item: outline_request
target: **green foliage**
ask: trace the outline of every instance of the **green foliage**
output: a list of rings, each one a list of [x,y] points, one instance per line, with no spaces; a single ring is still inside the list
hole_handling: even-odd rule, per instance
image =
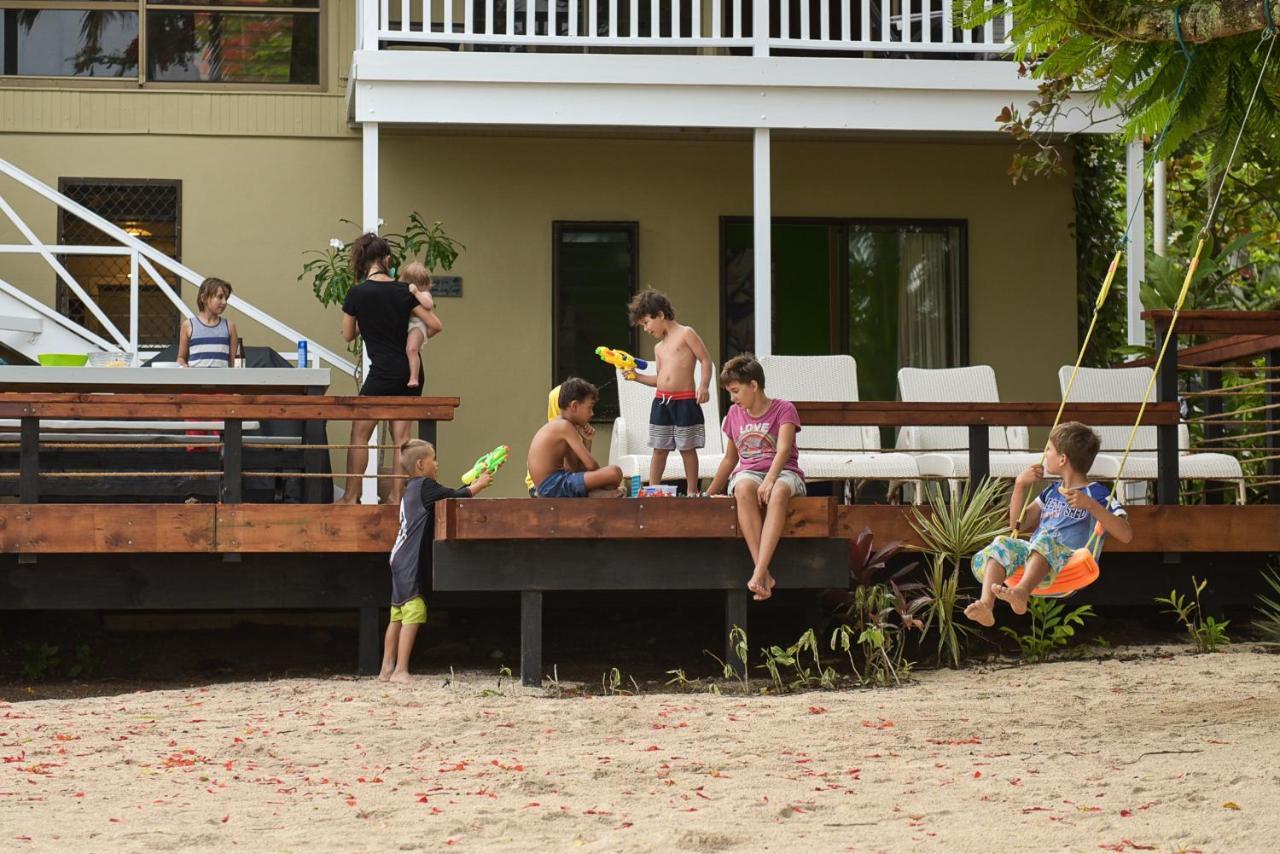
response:
[[[960,578],[970,557],[997,536],[1007,531],[1005,487],[1000,481],[987,479],[975,489],[967,487],[955,501],[948,503],[938,484],[928,484],[928,513],[913,507],[912,525],[924,543],[923,550],[930,558],[925,575],[925,595],[918,600],[924,611],[922,638],[937,633],[936,661],[958,667],[963,658],[965,644],[972,631],[958,619],[960,608]]]
[[[1075,206],[1074,230],[1077,255],[1077,309],[1078,341],[1083,342],[1101,286],[1115,252],[1122,244],[1125,231],[1123,148],[1115,137],[1095,135],[1077,138],[1074,148],[1073,190]],[[1109,367],[1117,361],[1116,355],[1127,346],[1125,282],[1123,273],[1119,272],[1101,309],[1083,364],[1093,367]]]
[[[1126,139],[1153,138],[1157,147],[1154,156],[1166,157],[1194,138],[1206,139],[1215,167],[1225,162],[1264,60],[1258,32],[1214,40],[1195,46],[1189,64],[1175,40],[1144,42],[1127,35],[1118,18],[1130,14],[1133,4],[1079,0],[1010,0],[987,9],[983,0],[960,0],[966,24],[977,24],[1012,11],[1014,26],[1010,36],[1022,71],[1041,82],[1036,97],[1021,110],[1011,105],[998,118],[1004,129],[1024,146],[1010,170],[1016,180],[1028,174],[1050,174],[1062,171],[1061,157],[1050,134],[1057,119],[1069,111],[1085,109],[1084,99],[1072,97],[1072,91],[1091,92],[1097,101],[1089,116],[1095,123],[1118,111]],[[1280,85],[1280,62],[1273,61],[1267,68],[1260,96],[1245,131],[1244,151],[1262,155],[1263,162],[1280,152],[1280,105],[1272,95]],[[1167,2],[1147,6],[1149,16],[1168,16],[1163,23],[1170,23],[1177,3]]]
[[[72,660],[68,666],[66,672],[68,677],[74,679],[92,676],[98,672],[100,665],[98,658],[87,642],[80,642],[75,647]]]
[[[437,221],[428,225],[417,212],[412,212],[403,231],[381,234],[391,248],[393,265],[390,274],[395,277],[404,263],[420,256],[423,264],[433,273],[437,270],[450,270],[464,246],[446,234],[441,223]],[[304,263],[298,281],[309,280],[315,297],[326,307],[343,304],[350,289],[358,283],[350,262],[350,252],[354,239],[345,242],[333,237],[326,249],[308,251],[305,255],[314,257]],[[354,355],[360,352],[360,339],[356,338],[349,348]],[[354,222],[343,218],[341,222],[360,231]]]
[[[1264,593],[1259,595],[1259,603],[1257,607],[1258,618],[1253,623],[1254,628],[1258,630],[1265,640],[1269,642],[1280,643],[1280,573],[1273,567],[1263,569],[1263,577],[1270,589],[1270,594]]]
[[[922,604],[920,598],[909,604],[901,588],[891,582],[865,585],[854,588],[850,599],[840,613],[842,622],[835,628],[830,640],[830,649],[845,652],[854,677],[861,685],[887,685],[891,681],[898,686],[910,672],[910,662],[906,660],[908,632],[923,630],[923,625],[916,615]],[[855,660],[855,650],[861,666]]]
[[[956,501],[948,503],[940,486],[934,482],[927,485],[928,513],[913,506],[912,526],[923,540],[925,553],[939,556],[956,565],[960,564],[999,535],[1007,532],[1005,486],[1000,481],[989,479],[983,481],[975,490],[967,485]]]
[[[735,625],[730,629],[729,640],[733,648],[734,657],[738,659],[740,666],[736,667],[707,650],[703,652],[716,660],[721,666],[724,678],[729,680],[738,679],[744,692],[750,690],[748,637],[745,629]]]
[[[46,643],[23,642],[20,647],[22,654],[22,662],[21,671],[24,678],[35,681],[39,681],[52,677],[61,668],[60,647]]]
[[[761,649],[762,663],[756,668],[766,670],[770,676],[772,686],[776,694],[811,688],[816,684],[825,689],[833,689],[836,685],[837,677],[833,668],[823,667],[814,630],[808,628],[795,643],[785,648],[776,645]],[[812,663],[812,670],[806,662],[806,654]],[[786,667],[793,672],[789,675],[783,674]]]
[[[1155,603],[1167,606],[1162,612],[1173,614],[1182,623],[1198,652],[1204,653],[1215,652],[1219,647],[1231,643],[1226,631],[1230,621],[1217,621],[1213,616],[1205,617],[1201,607],[1201,594],[1207,585],[1207,581],[1198,581],[1192,576],[1193,595],[1189,598],[1174,588],[1168,597],[1157,597]]]
[[[633,676],[625,676],[618,667],[613,667],[602,675],[602,685],[603,693],[607,695],[628,695],[640,692],[639,686]],[[632,689],[625,688],[623,683],[629,681]]]
[[[1086,604],[1067,612],[1064,604],[1058,600],[1033,596],[1028,603],[1028,614],[1030,618],[1030,630],[1028,634],[1019,634],[1015,629],[1005,626],[1000,627],[1000,631],[1015,640],[1018,644],[1024,659],[1029,662],[1041,661],[1057,648],[1066,646],[1075,633],[1075,627],[1083,627],[1085,618],[1095,616],[1091,606]]]

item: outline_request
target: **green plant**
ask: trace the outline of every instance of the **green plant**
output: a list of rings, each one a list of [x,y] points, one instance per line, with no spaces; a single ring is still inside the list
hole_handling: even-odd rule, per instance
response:
[[[937,633],[936,655],[938,664],[948,661],[951,666],[959,666],[963,658],[965,644],[972,631],[957,619],[960,608],[960,580],[970,557],[998,535],[1006,532],[1005,487],[1000,481],[987,479],[975,489],[966,488],[950,503],[946,502],[942,489],[935,483],[927,487],[928,512],[914,507],[911,523],[923,542],[922,550],[930,556],[925,576],[925,594],[920,601],[924,608],[922,638]]]
[[[45,643],[24,642],[21,646],[22,656],[22,674],[27,679],[35,681],[43,680],[50,677],[61,667],[60,650],[58,646]]]
[[[744,692],[750,691],[749,664],[749,651],[747,631],[736,625],[731,628],[728,638],[733,650],[733,654],[740,663],[740,667],[736,667],[708,650],[703,652],[713,658],[722,667],[723,679],[738,679]]]
[[[624,675],[618,667],[613,667],[602,676],[602,687],[605,695],[613,695],[639,693],[639,685],[632,676],[626,676],[624,681],[629,681],[634,691],[623,688],[624,680]]]
[[[1000,627],[1000,631],[1015,640],[1018,644],[1024,659],[1030,662],[1040,661],[1057,648],[1066,646],[1075,633],[1075,627],[1083,627],[1085,618],[1095,616],[1091,605],[1083,605],[1069,611],[1061,601],[1040,597],[1032,597],[1028,603],[1028,614],[1030,618],[1030,630],[1028,634],[1019,634],[1015,629],[1005,626]]]
[[[420,256],[423,263],[433,274],[437,269],[450,270],[461,251],[465,251],[465,246],[447,235],[439,221],[427,225],[417,212],[412,212],[403,231],[381,234],[391,248],[392,262],[391,276],[395,276],[405,261]],[[309,279],[315,297],[326,307],[343,304],[350,289],[358,282],[350,262],[350,250],[354,240],[344,241],[337,237],[330,239],[327,249],[308,251],[305,256],[315,256],[305,262],[298,280]],[[360,354],[361,338],[357,338],[349,347],[350,352],[356,355]],[[342,219],[341,222],[362,232],[352,220]]]
[[[775,690],[779,693],[810,688],[815,682],[822,687],[830,689],[835,687],[837,677],[834,669],[822,666],[815,630],[807,629],[795,643],[785,648],[775,645],[761,650],[763,663],[756,667],[768,671]],[[783,680],[782,671],[783,667],[792,669],[794,676],[789,682]],[[813,666],[812,671],[805,661],[806,652],[811,658]]]
[[[1226,631],[1230,620],[1218,622],[1213,616],[1205,617],[1202,610],[1200,597],[1207,584],[1207,580],[1199,581],[1192,576],[1193,593],[1191,599],[1174,588],[1168,597],[1157,597],[1155,603],[1168,606],[1162,612],[1174,614],[1183,625],[1198,652],[1204,653],[1215,652],[1219,647],[1231,643]]]
[[[1265,593],[1259,595],[1259,604],[1257,609],[1260,618],[1253,621],[1253,626],[1263,635],[1264,639],[1270,642],[1280,642],[1280,576],[1275,567],[1263,569],[1263,578],[1277,599]]]
[[[73,658],[67,669],[67,676],[73,679],[91,676],[97,673],[99,666],[99,661],[87,642],[79,642],[75,648]]]

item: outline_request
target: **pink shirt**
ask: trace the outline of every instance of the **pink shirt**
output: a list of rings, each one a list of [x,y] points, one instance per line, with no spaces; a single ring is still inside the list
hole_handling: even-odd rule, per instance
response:
[[[749,471],[767,474],[776,455],[780,430],[783,424],[795,424],[797,433],[801,428],[797,410],[791,402],[775,397],[762,417],[754,417],[738,404],[732,405],[722,424],[722,431],[737,449],[739,460],[734,472]],[[784,468],[803,478],[803,474],[798,465],[798,452],[794,443]]]

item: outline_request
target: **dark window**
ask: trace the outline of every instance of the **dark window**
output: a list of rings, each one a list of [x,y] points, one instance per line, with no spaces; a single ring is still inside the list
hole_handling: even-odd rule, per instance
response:
[[[553,227],[553,309],[554,325],[552,386],[571,376],[583,377],[602,389],[615,378],[614,369],[596,356],[594,350],[601,346],[635,350],[636,330],[628,323],[627,304],[635,292],[638,273],[638,224],[634,222],[608,223],[582,223],[554,222]],[[610,420],[618,416],[617,393],[603,393],[595,409],[596,421]]]
[[[124,8],[94,8],[78,9],[56,8],[0,9],[0,74],[52,77],[136,77],[138,56],[138,13]]]
[[[180,258],[181,182],[116,179],[74,179],[60,179],[60,189],[65,195],[176,260]],[[123,334],[128,335],[130,311],[130,264],[128,255],[63,255],[59,258],[73,277]],[[176,342],[180,315],[176,307],[143,269],[139,275],[139,345],[144,348],[157,349]],[[70,245],[115,245],[114,239],[67,211],[59,209],[58,243]],[[109,340],[110,335],[60,277],[57,284],[58,311]],[[175,293],[181,294],[179,279],[157,268]]]
[[[16,76],[124,78],[145,82],[318,85],[320,81],[320,0],[56,0],[30,0],[14,8],[3,8],[0,14],[0,74]],[[139,45],[145,45],[146,68],[139,68]]]
[[[896,399],[896,371],[903,366],[938,368],[963,364],[967,358],[966,231],[962,221],[775,219],[772,226],[773,352],[788,355],[851,354],[858,362],[860,396],[868,401]],[[722,222],[723,354],[724,359],[755,348],[754,313],[753,227],[750,219],[732,218]]]

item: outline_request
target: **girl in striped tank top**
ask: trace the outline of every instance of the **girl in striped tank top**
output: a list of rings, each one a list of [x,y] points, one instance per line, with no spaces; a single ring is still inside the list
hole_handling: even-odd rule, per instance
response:
[[[232,343],[238,339],[235,325],[223,317],[232,289],[230,283],[212,276],[201,283],[197,296],[198,316],[182,323],[181,327],[178,360],[181,365],[192,367],[230,367],[232,363]]]

